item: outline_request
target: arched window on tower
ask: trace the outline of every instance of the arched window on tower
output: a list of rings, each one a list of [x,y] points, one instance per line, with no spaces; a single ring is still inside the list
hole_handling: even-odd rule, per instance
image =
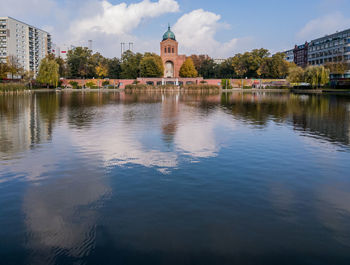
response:
[[[165,46],[164,51],[166,54],[167,52],[167,50]]]
[[[172,53],[174,53],[174,48],[172,48]]]
[[[169,46],[168,49],[168,53],[171,53],[171,50]]]

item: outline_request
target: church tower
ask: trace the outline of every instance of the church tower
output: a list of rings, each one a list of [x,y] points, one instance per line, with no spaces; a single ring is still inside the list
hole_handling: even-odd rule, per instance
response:
[[[164,77],[167,78],[178,78],[179,76],[179,72],[182,65],[186,59],[186,55],[178,55],[178,43],[176,40],[175,34],[171,31],[170,24],[166,33],[164,33],[162,42],[160,44],[160,55],[162,59],[164,67]]]

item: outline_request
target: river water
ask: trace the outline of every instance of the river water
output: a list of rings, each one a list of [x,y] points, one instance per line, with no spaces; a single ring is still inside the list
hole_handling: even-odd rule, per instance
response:
[[[25,95],[0,95],[0,264],[8,265],[75,264],[201,264],[318,264],[350,264],[350,97],[345,95],[298,95],[287,93],[234,93],[230,94],[200,93],[160,93],[39,92]]]

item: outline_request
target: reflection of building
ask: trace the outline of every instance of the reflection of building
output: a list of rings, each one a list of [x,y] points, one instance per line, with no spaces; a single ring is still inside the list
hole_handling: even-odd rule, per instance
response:
[[[163,35],[163,39],[161,43],[160,44],[161,52],[161,56],[164,66],[164,77],[169,78],[174,78],[179,77],[179,72],[182,65],[186,59],[186,55],[178,55],[178,43],[176,40],[175,35],[171,30],[169,25],[167,32]]]
[[[39,68],[40,60],[44,58],[47,54],[51,52],[51,35],[47,32],[17,20],[10,17],[0,17],[0,61],[5,61],[7,56],[14,56],[19,64],[26,70],[37,73]]]
[[[164,137],[165,140],[169,142],[172,141],[176,133],[178,125],[179,113],[179,93],[175,94],[163,94],[162,97],[162,130]]]
[[[36,96],[33,98],[27,94],[26,96],[15,100],[8,100],[6,103],[2,102],[7,108],[13,112],[5,113],[1,114],[0,133],[0,157],[10,157],[30,149],[37,145],[51,140],[52,126],[48,120],[44,120],[41,116],[43,112],[37,104]]]

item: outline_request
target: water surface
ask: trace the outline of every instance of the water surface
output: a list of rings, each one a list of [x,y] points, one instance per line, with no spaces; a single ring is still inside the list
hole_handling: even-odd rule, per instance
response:
[[[245,93],[221,94],[189,93],[80,93],[53,92],[28,95],[0,95],[0,264],[32,265],[49,264],[283,264],[350,264],[350,97],[331,95],[297,95],[286,93]]]

